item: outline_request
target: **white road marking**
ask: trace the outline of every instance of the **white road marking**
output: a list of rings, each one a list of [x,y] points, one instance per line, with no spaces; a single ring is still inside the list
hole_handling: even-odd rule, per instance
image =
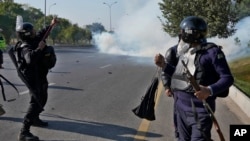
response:
[[[57,84],[55,83],[49,83],[48,86],[51,86]]]
[[[102,69],[112,66],[113,65],[109,64],[101,67],[99,68]]]
[[[18,94],[21,95],[28,94],[29,92],[29,90],[25,90],[27,91],[24,91]]]
[[[29,93],[29,90],[25,90],[27,91],[20,92],[19,95],[24,95]],[[47,85],[51,86],[57,84],[55,83],[50,83]]]

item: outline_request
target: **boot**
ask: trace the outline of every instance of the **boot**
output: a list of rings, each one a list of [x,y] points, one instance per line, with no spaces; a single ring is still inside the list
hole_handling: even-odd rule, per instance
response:
[[[38,118],[35,118],[33,121],[32,126],[41,127],[47,127],[48,126],[48,122],[45,122]]]
[[[22,126],[20,133],[18,137],[18,141],[39,141],[39,139],[36,135],[35,137],[31,132],[30,134],[30,126],[32,125],[32,121],[28,119],[25,117],[23,124],[23,128]]]
[[[0,116],[4,114],[5,114],[5,110],[3,109],[1,103],[0,106]]]
[[[36,135],[35,137],[32,133],[29,132],[31,131],[21,131],[18,137],[18,141],[39,141],[39,139]]]

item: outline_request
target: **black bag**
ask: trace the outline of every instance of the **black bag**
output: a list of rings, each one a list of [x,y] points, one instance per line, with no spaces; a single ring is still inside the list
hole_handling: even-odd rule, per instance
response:
[[[55,52],[53,47],[51,46],[47,46],[43,49],[44,57],[42,61],[43,65],[47,68],[50,69],[54,67],[56,63],[57,60]]]
[[[147,89],[146,93],[143,98],[142,96],[142,100],[140,104],[140,105],[133,109],[132,112],[137,116],[141,118],[143,118],[151,121],[155,120],[155,109],[154,111],[155,106],[155,102],[156,94],[158,86],[159,81],[158,78],[159,77],[155,77],[152,82],[148,89]]]

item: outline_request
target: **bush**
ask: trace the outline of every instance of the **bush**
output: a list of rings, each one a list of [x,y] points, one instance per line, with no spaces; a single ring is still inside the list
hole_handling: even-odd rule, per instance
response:
[[[248,57],[242,58],[234,61],[230,63],[229,64],[230,67],[233,75],[235,79],[235,81],[234,85],[242,91],[249,97],[250,97],[250,56]]]

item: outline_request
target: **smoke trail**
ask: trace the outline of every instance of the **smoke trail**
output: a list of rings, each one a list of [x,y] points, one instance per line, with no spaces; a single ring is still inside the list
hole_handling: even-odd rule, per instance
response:
[[[128,7],[129,11],[128,15],[123,16],[119,21],[119,25],[116,29],[114,34],[107,33],[103,33],[100,35],[95,35],[94,38],[97,45],[101,52],[116,54],[120,54],[134,56],[152,56],[157,53],[164,53],[167,47],[173,46],[177,41],[178,39],[172,38],[163,31],[162,26],[160,21],[157,17],[161,15],[158,4],[157,0],[149,0],[146,3],[145,0],[140,1],[142,2],[132,3],[126,3],[126,7]]]
[[[129,9],[131,13],[129,13],[120,19],[118,26],[116,29],[114,34],[106,33],[98,34],[94,36],[95,41],[100,51],[106,53],[118,54],[134,56],[140,56],[153,57],[157,53],[165,54],[166,50],[177,43],[177,38],[172,38],[167,34],[163,31],[161,23],[157,16],[161,16],[161,11],[160,11],[158,3],[161,0],[148,0],[147,2],[143,1],[136,1],[136,3],[127,3],[125,4]],[[250,24],[246,24],[250,22],[250,17],[247,17],[239,22],[236,26],[237,31],[235,35],[229,38],[225,39],[220,39],[216,38],[208,39],[209,42],[214,42],[219,45],[223,46],[223,50],[228,58],[232,59],[249,54],[249,47],[246,46],[249,42],[249,38]],[[240,40],[241,46],[236,46],[234,40],[237,36]]]

